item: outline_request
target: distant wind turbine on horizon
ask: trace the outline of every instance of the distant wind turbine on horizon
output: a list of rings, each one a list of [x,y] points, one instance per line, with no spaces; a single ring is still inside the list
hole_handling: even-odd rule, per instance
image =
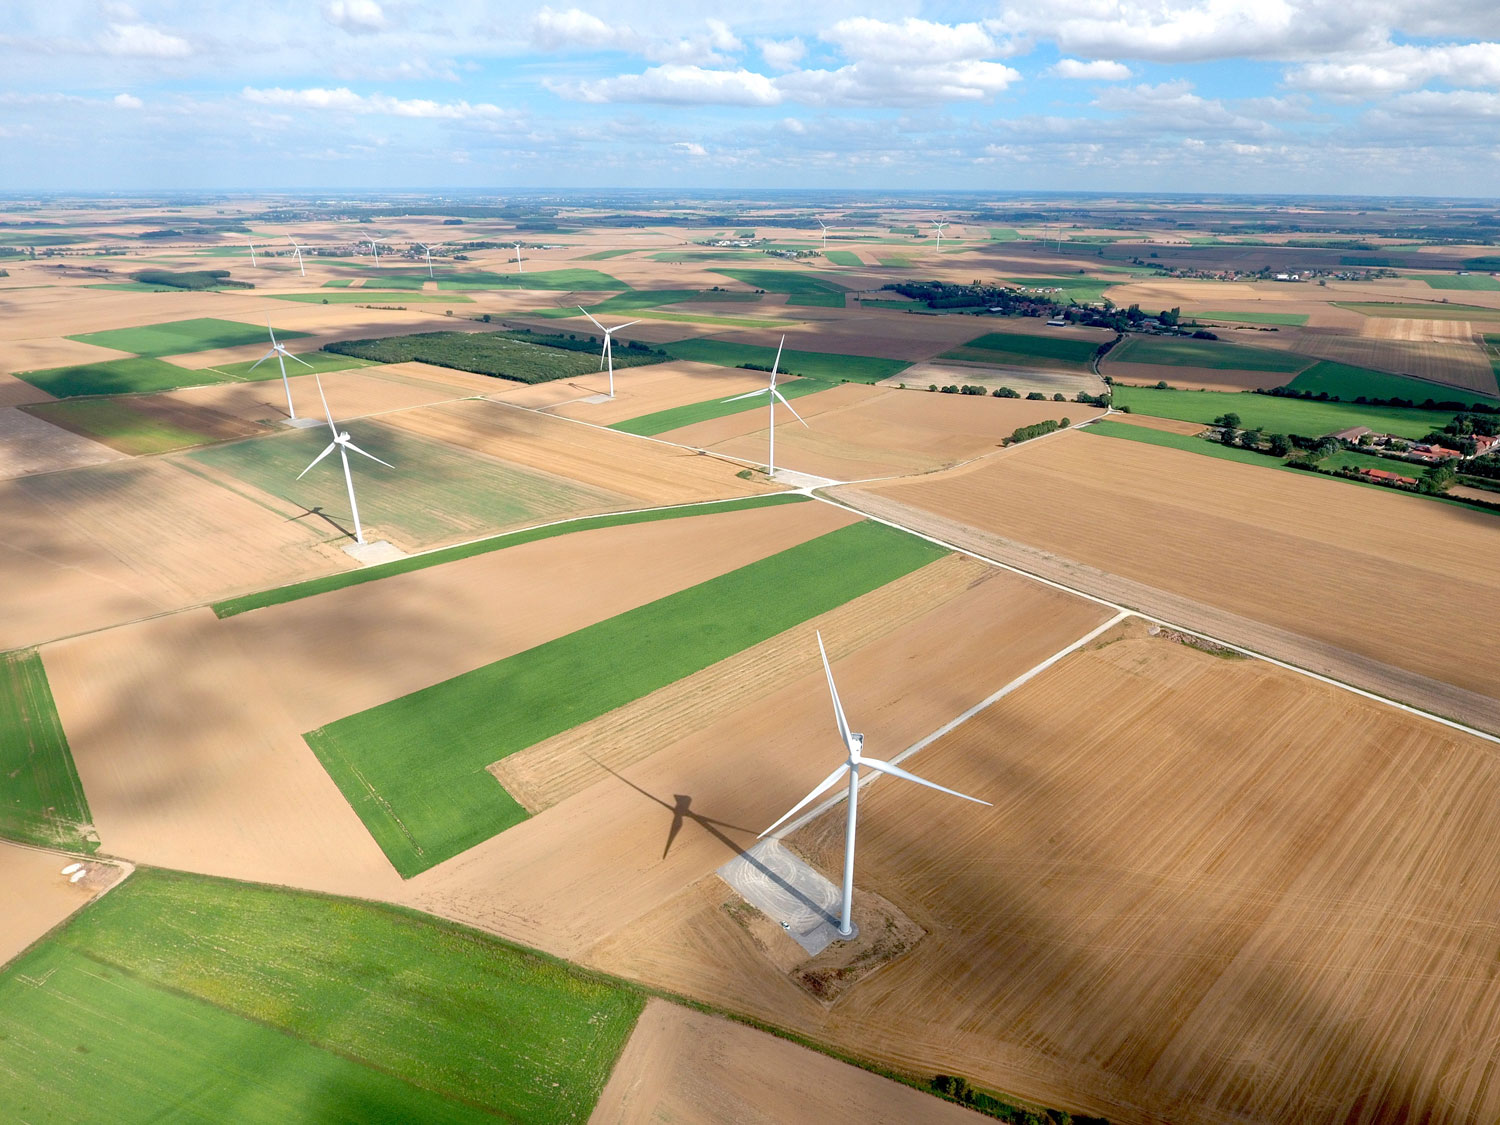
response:
[[[289,352],[275,338],[274,331],[268,318],[268,331],[271,342],[271,349],[249,369],[252,371],[262,363],[274,356],[278,359],[281,374],[287,399],[287,405],[289,416],[292,420],[296,420],[296,416],[285,366],[285,359],[289,358],[312,369],[312,365],[307,363]]]
[[[767,388],[754,390],[722,401],[727,402],[739,401],[755,397],[762,394],[768,394],[770,415],[769,432],[768,477],[774,479],[775,473],[774,457],[775,407],[778,400],[806,427],[810,428],[806,422],[795,410],[776,386],[776,378],[779,368],[779,363],[785,339],[784,334],[779,345]]]
[[[937,251],[941,252],[942,231],[949,224],[945,221],[943,222],[933,221],[932,224],[936,229],[937,245]]]
[[[604,341],[601,353],[601,370],[608,364],[609,378],[609,397],[614,398],[613,368],[612,363],[612,337],[613,333],[639,322],[638,320],[624,323],[607,329],[583,307],[578,305],[581,312],[597,327],[604,333]]]
[[[352,450],[386,467],[395,468],[390,464],[356,446],[351,440],[348,431],[340,432],[334,424],[319,378],[315,373],[320,396],[328,424],[334,440],[297,476],[298,481],[317,464],[337,447],[340,456],[354,523],[356,542],[361,545],[365,544],[360,521],[347,451]]]
[[[422,247],[427,265],[428,265],[430,278],[435,278],[435,274],[433,268],[431,253],[432,246],[420,243],[416,243],[416,245]]]
[[[760,834],[759,839],[769,835],[848,775],[847,810],[841,917],[838,932],[844,939],[853,936],[852,916],[853,869],[854,865],[859,777],[861,767],[907,780],[968,801],[987,806],[991,803],[933,783],[888,762],[862,756],[864,736],[850,731],[837,691],[820,632],[816,636],[832,699],[838,733],[846,749],[847,760],[773,825]]]
[[[254,244],[252,240],[247,239],[252,260],[252,267],[258,266]]]
[[[517,241],[514,245],[516,254],[517,273],[524,273],[521,253],[522,243]]]
[[[377,267],[380,267],[380,260],[378,250],[378,243],[388,241],[385,239],[370,237],[362,239],[371,245],[374,258],[374,262]]]
[[[302,246],[295,241],[291,236],[286,236],[288,240],[293,246],[301,274],[301,276],[306,277],[305,266],[302,251]]]
[[[825,254],[827,250],[827,244],[828,226],[819,218],[817,220],[822,230],[822,247]]]

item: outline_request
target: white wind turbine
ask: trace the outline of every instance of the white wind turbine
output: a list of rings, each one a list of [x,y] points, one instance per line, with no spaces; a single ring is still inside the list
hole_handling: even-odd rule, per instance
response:
[[[426,244],[416,243],[416,245],[421,246],[424,251],[424,256],[429,269],[429,274],[430,278],[435,278],[435,274],[433,268],[431,253],[432,246]]]
[[[604,333],[604,341],[601,353],[601,370],[608,364],[609,378],[609,397],[613,399],[614,393],[612,358],[612,333],[639,322],[635,321],[628,322],[607,329],[582,306],[578,306],[587,318]]]
[[[268,330],[271,342],[271,349],[252,366],[252,371],[262,363],[274,356],[277,358],[287,398],[289,417],[294,421],[296,417],[285,366],[285,359],[289,358],[310,368],[310,370],[312,366],[286,350],[276,339],[268,318]]]
[[[256,257],[255,247],[253,241],[247,239],[252,260],[252,267],[259,266]]]
[[[859,775],[861,767],[911,781],[935,790],[986,806],[990,803],[923,779],[891,763],[862,756],[863,735],[851,732],[841,705],[825,650],[819,632],[818,643],[832,698],[838,732],[846,748],[847,760],[772,826],[760,834],[760,839],[773,832],[797,813],[836,784],[847,771],[849,781],[841,915],[839,932],[845,939],[853,935],[851,916]]]
[[[374,263],[378,268],[380,265],[380,260],[378,250],[378,243],[388,241],[385,239],[379,239],[372,237],[367,237],[361,241],[367,241],[371,245],[374,258]]]
[[[301,276],[305,277],[305,267],[303,258],[301,245],[297,243],[295,239],[287,236],[289,242],[293,245],[299,268],[301,272]]]
[[[771,373],[768,388],[749,392],[723,401],[728,402],[738,401],[768,393],[770,414],[769,435],[768,477],[774,478],[775,471],[774,460],[775,406],[778,400],[807,428],[806,423],[776,387],[776,378],[779,368],[779,361],[785,338],[783,334]]]
[[[337,447],[340,455],[356,532],[356,543],[363,545],[364,541],[347,454],[351,450],[388,467],[395,467],[354,445],[348,432],[340,432],[333,423],[320,380],[315,374],[320,395],[328,425],[333,435],[333,441],[295,478],[299,480],[312,468]]]
[[[817,220],[822,230],[822,249],[826,254],[827,248],[827,241],[828,227],[820,218]]]
[[[522,263],[522,258],[521,253],[522,243],[518,242],[513,245],[516,251],[516,260],[518,273],[523,273],[524,269]]]
[[[937,251],[940,252],[941,250],[942,230],[949,224],[946,222],[933,221],[932,224],[936,229],[937,244]]]

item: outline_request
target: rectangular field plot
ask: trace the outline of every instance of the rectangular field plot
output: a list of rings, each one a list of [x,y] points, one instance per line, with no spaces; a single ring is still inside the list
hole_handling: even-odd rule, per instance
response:
[[[1484,274],[1470,274],[1462,276],[1426,275],[1419,278],[1431,288],[1442,290],[1500,291],[1500,279]]]
[[[558,291],[575,290],[588,291],[611,290],[623,290],[631,288],[623,282],[599,271],[585,268],[569,268],[555,270],[518,273],[493,273],[476,271],[437,279],[438,290],[447,291],[506,289],[524,289]]]
[[[0,1101],[17,1120],[400,1122],[580,1121],[590,1112],[641,1008],[637,995],[469,931],[381,906],[144,869],[0,976]]]
[[[142,358],[110,360],[21,373],[18,377],[57,398],[155,392],[224,381],[226,377],[213,370],[192,370],[155,358]]]
[[[525,819],[525,811],[485,770],[491,763],[649,693],[941,557],[941,549],[880,525],[861,521],[543,645],[319,728],[305,737],[398,871],[409,878]]]
[[[1301,326],[1306,324],[1310,314],[1267,311],[1206,311],[1190,313],[1191,318],[1202,318],[1244,323],[1283,326]]]
[[[1408,303],[1390,302],[1332,302],[1333,307],[1354,311],[1368,317],[1437,320],[1500,320],[1500,308],[1433,301]]]
[[[1477,391],[1330,361],[1320,361],[1294,377],[1288,385],[1295,390],[1316,394],[1324,392],[1348,402],[1358,397],[1392,399],[1400,398],[1419,403],[1429,400],[1500,405],[1500,396]]]
[[[80,342],[131,353],[145,357],[156,357],[266,342],[269,338],[265,326],[211,318],[199,318],[188,320],[75,335],[67,338]],[[276,328],[277,338],[283,341],[305,337],[308,333]]]
[[[1116,384],[1111,398],[1116,407],[1129,407],[1131,412],[1210,425],[1223,413],[1239,413],[1244,428],[1262,428],[1272,433],[1318,436],[1363,424],[1378,432],[1416,439],[1450,421],[1450,413],[1409,408],[1379,407],[1345,402],[1333,403],[1245,393],[1146,388]]]
[[[1055,366],[1073,370],[1087,370],[1091,359],[1102,341],[1095,339],[1083,339],[1070,335],[1047,336],[1004,332],[994,332],[972,339],[961,347],[942,353],[939,358],[962,360],[984,363]]]
[[[0,836],[44,846],[93,851],[99,844],[93,835],[89,809],[54,702],[42,661],[35,649],[0,654],[0,780]]]
[[[153,454],[219,441],[248,437],[262,432],[262,426],[207,408],[195,408],[149,396],[123,398],[82,398],[30,406],[26,412],[71,432],[93,439],[115,450],[130,455]]]
[[[823,277],[799,271],[766,269],[719,269],[714,271],[733,278],[747,285],[774,293],[787,294],[787,304],[845,308],[847,287]]]
[[[863,267],[865,263],[855,252],[846,250],[835,250],[825,252],[826,259],[833,264],[852,267]]]
[[[459,449],[373,421],[362,420],[351,425],[353,440],[360,448],[396,467],[388,468],[356,454],[349,455],[362,522],[369,528],[405,546],[422,546],[482,534],[518,524],[631,506],[625,496]],[[296,479],[330,441],[330,431],[324,426],[214,447],[187,455],[187,463],[204,466],[319,514],[352,534],[353,528],[343,473],[337,453],[326,458],[300,480]]]
[[[876,383],[893,376],[911,366],[911,362],[877,357],[783,349],[780,371],[810,378],[834,381],[846,379],[857,382]],[[674,358],[731,367],[749,362],[762,365],[768,373],[776,358],[777,348],[764,346],[699,338],[661,345]]]
[[[1299,372],[1312,364],[1312,358],[1282,351],[1237,344],[1178,337],[1134,337],[1128,339],[1111,351],[1108,358],[1114,361],[1165,366],[1180,366],[1212,369],[1258,371],[1280,373]]]

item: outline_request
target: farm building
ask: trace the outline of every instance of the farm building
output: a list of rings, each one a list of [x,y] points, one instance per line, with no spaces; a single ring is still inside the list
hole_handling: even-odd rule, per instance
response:
[[[1358,471],[1360,475],[1375,481],[1386,483],[1410,485],[1414,486],[1418,483],[1416,479],[1386,470],[1365,468]]]

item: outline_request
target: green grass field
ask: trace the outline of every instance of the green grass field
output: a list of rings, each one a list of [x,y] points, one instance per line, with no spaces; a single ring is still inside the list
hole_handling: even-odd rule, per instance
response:
[[[566,268],[562,269],[519,273],[474,272],[439,278],[437,284],[439,290],[480,290],[503,289],[570,290],[590,291],[630,289],[628,285],[606,274],[588,268]]]
[[[680,290],[636,290],[618,294],[586,306],[588,311],[596,317],[621,317],[647,313],[663,319],[653,312],[663,306],[691,301],[741,303],[752,303],[761,300],[760,295],[725,291],[684,289]],[[584,316],[576,305],[535,311],[532,315],[555,319]]]
[[[1418,319],[1449,320],[1500,319],[1500,309],[1452,303],[1344,302],[1332,302],[1333,307],[1354,311],[1366,316]]]
[[[1301,326],[1306,324],[1309,318],[1308,314],[1268,312],[1258,311],[1249,312],[1243,311],[1215,311],[1190,314],[1192,319],[1203,319],[1222,320],[1241,323],[1283,326]]]
[[[453,331],[335,342],[324,347],[328,351],[381,363],[422,362],[527,383],[536,383],[597,373],[600,353],[586,341],[570,341],[565,335],[537,336],[543,340],[552,340],[554,347],[527,339],[526,334],[506,331],[476,332]],[[661,363],[666,357],[658,350],[629,347],[628,341],[617,339],[613,347],[613,365],[617,369]]]
[[[154,285],[136,281],[128,282],[97,283],[87,284],[82,288],[104,290],[138,292],[153,292],[157,293],[178,291],[171,287],[159,285]]]
[[[1414,440],[1447,423],[1453,415],[1443,412],[1355,405],[1351,403],[1329,403],[1246,393],[1143,388],[1115,384],[1112,396],[1113,405],[1141,414],[1210,425],[1215,417],[1231,412],[1239,414],[1243,428],[1262,428],[1269,433],[1295,434],[1314,437],[1361,425]]]
[[[824,256],[830,262],[837,265],[855,267],[862,267],[865,263],[855,252],[846,250],[832,250],[825,252]]]
[[[1288,385],[1295,390],[1317,394],[1323,392],[1347,401],[1363,396],[1367,398],[1401,398],[1420,403],[1430,398],[1436,401],[1456,401],[1500,406],[1500,397],[1433,383],[1416,378],[1327,361],[1321,361],[1294,377]]]
[[[1190,435],[1180,435],[1108,419],[1101,419],[1082,428],[1083,432],[1175,449],[1242,463],[1271,467],[1277,467],[1282,460],[1262,453],[1231,446]]]
[[[606,260],[637,252],[637,248],[627,248],[625,249],[613,249],[598,251],[575,258],[574,261],[593,261]]]
[[[1005,242],[1018,241],[1020,238],[1019,232],[1014,228],[1003,227],[999,228],[988,228],[988,235],[991,240],[997,242]]]
[[[942,556],[942,549],[885,526],[864,520],[524,652],[309,732],[305,739],[402,876],[413,876],[526,819],[526,812],[484,768],[491,763],[623,705],[887,583]]]
[[[1220,370],[1239,370],[1289,374],[1304,370],[1315,362],[1312,358],[1294,353],[1219,341],[1197,340],[1187,337],[1134,336],[1126,339],[1108,354],[1108,360],[1162,366],[1184,366]]]
[[[90,241],[97,236],[36,233],[24,230],[0,230],[0,246],[25,247],[40,247],[74,245]]]
[[[1120,283],[1114,280],[1103,280],[1078,275],[1069,277],[1008,277],[1000,279],[1005,283],[1032,289],[1060,289],[1062,300],[1072,300],[1082,304],[1099,302],[1106,290]]]
[[[1425,466],[1350,450],[1341,450],[1320,461],[1320,467],[1327,469],[1349,468],[1354,469],[1375,469],[1394,472],[1419,480],[1425,470]]]
[[[147,357],[157,357],[268,342],[266,326],[209,318],[199,318],[124,329],[109,330],[66,337],[72,340]],[[277,338],[283,341],[305,337],[308,333],[276,328]]]
[[[766,292],[787,294],[787,304],[842,308],[846,305],[846,287],[817,275],[789,270],[767,269],[719,269],[714,271]]]
[[[881,266],[893,268],[909,268],[913,265],[910,257],[904,254],[890,253],[877,254],[877,259]]]
[[[643,1006],[636,992],[473,931],[391,907],[144,868],[0,974],[0,1103],[14,1121],[219,1122],[577,1122],[587,1119]]]
[[[1422,275],[1418,278],[1431,288],[1441,290],[1480,291],[1500,291],[1500,280],[1486,274],[1467,274],[1462,276],[1456,275]]]
[[[938,357],[972,362],[1027,366],[1040,365],[1086,371],[1090,369],[1090,360],[1101,342],[1069,336],[1041,336],[1021,333],[993,332],[978,337],[955,349],[943,353]]]
[[[190,370],[153,357],[101,361],[94,363],[19,373],[18,377],[57,398],[154,392],[227,381],[225,377],[212,370]]]
[[[92,851],[99,847],[91,825],[91,815],[52,696],[42,660],[35,648],[0,654],[0,779],[0,836],[43,846]]]
[[[302,363],[287,362],[286,367],[289,376],[323,373],[378,366],[376,362],[338,353],[321,351],[294,354]],[[280,369],[275,356],[256,367],[257,359],[231,364],[224,364],[208,369],[238,381],[263,381],[280,378]]]
[[[21,407],[24,411],[69,431],[90,438],[131,456],[158,454],[200,445],[215,439],[211,435],[168,422],[136,409],[136,404],[146,400],[130,397],[82,397],[53,402],[31,404]]]
[[[263,294],[273,299],[300,303],[403,306],[415,304],[441,304],[452,305],[472,302],[472,298],[459,293],[403,291],[382,291],[358,288],[330,292]]]
[[[476,455],[366,419],[345,426],[358,446],[396,467],[390,469],[354,454],[349,457],[366,538],[388,535],[409,547],[482,536],[504,527],[563,518],[585,511],[629,506],[624,497]],[[332,454],[300,480],[295,479],[329,442],[328,429],[322,427],[265,436],[193,451],[180,464],[203,464],[308,510],[318,509],[352,536],[353,528],[340,461]],[[340,405],[336,397],[331,405],[337,419]],[[316,515],[305,517],[318,527]]]
[[[220,619],[257,609],[291,602],[329,592],[553,537],[594,529],[808,501],[807,497],[795,494],[780,493],[725,502],[713,502],[598,516],[588,516],[482,539],[352,571],[341,572],[215,603],[211,607]]]
[[[654,436],[700,422],[754,410],[766,410],[766,399],[727,401],[723,397],[655,412],[613,424],[610,428],[637,435]],[[795,399],[827,389],[836,385],[826,380],[807,378],[798,378],[787,382],[778,382],[778,388],[786,399]],[[786,419],[785,413],[778,406],[778,418]]]
[[[911,362],[874,357],[792,350],[783,350],[780,370],[806,377],[831,381],[844,380],[875,383],[895,375],[911,366]],[[748,362],[763,364],[768,370],[776,358],[776,348],[699,338],[659,345],[673,358],[733,367]]]
[[[348,288],[352,283],[352,279],[345,278],[343,279],[335,279],[324,282],[322,287],[327,288]]]

